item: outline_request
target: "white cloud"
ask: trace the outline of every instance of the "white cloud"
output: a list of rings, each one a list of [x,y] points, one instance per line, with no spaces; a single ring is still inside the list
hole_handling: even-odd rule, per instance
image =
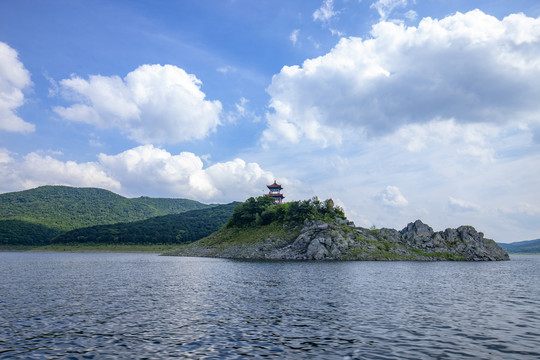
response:
[[[412,21],[416,20],[418,16],[417,12],[413,10],[408,10],[404,15],[408,20]]]
[[[170,196],[180,196],[205,201],[226,202],[236,200],[243,200],[248,197],[261,195],[266,184],[273,179],[273,175],[269,172],[262,170],[257,163],[247,163],[241,159],[220,163],[204,168],[201,158],[192,153],[184,152],[174,156],[165,150],[157,148],[151,145],[145,145],[128,150],[116,155],[100,154],[99,161],[104,169],[122,184],[123,190],[133,194],[146,194],[156,196],[163,194]]]
[[[419,152],[429,148],[445,146],[447,150],[455,149],[456,153],[461,155],[477,157],[484,162],[493,162],[495,153],[493,146],[492,140],[498,136],[503,132],[500,128],[490,124],[481,124],[477,123],[465,124],[459,124],[453,119],[447,120],[437,119],[424,124],[413,124],[405,125],[389,136],[391,142],[404,146],[409,152]]]
[[[254,122],[257,122],[261,120],[260,116],[253,111],[249,109],[249,100],[243,97],[242,96],[236,104],[235,102],[235,110],[227,112],[226,117],[227,121],[231,123],[237,123],[238,119],[246,118]]]
[[[527,240],[540,238],[540,231],[538,225],[540,222],[540,208],[535,201],[538,196],[531,196],[531,198],[521,201],[505,204],[497,209],[496,214],[500,219],[500,225],[509,228],[513,228],[514,232],[502,238],[503,242],[509,242]],[[526,233],[523,235],[520,233]]]
[[[466,200],[453,198],[454,197],[449,197],[448,202],[449,207],[453,210],[458,211],[478,211],[480,210],[480,206],[472,202]]]
[[[401,193],[398,187],[389,185],[385,190],[381,192],[380,197],[384,205],[391,206],[389,207],[399,208],[404,207],[408,205],[408,201]]]
[[[274,173],[305,180],[304,187],[295,189],[288,185],[288,198],[303,199],[316,195],[322,198],[340,198],[345,202],[348,217],[359,225],[385,227],[401,229],[409,222],[420,219],[439,230],[462,225],[471,225],[497,241],[515,241],[538,237],[539,212],[526,204],[540,204],[540,192],[537,187],[540,176],[540,148],[533,142],[529,129],[513,122],[503,125],[471,123],[461,123],[451,120],[433,120],[426,124],[409,124],[392,134],[373,138],[365,138],[353,143],[347,137],[341,146],[319,149],[314,143],[299,139],[297,144],[267,144],[270,151],[262,151],[243,158],[269,163],[269,158],[279,159],[270,167]],[[406,207],[391,207],[390,204],[399,204],[397,193],[386,189],[389,184],[396,187],[407,200]],[[450,205],[449,197],[455,198],[454,207]],[[469,202],[458,207],[459,200]],[[339,158],[347,160],[341,164]],[[478,149],[476,154],[470,149]]]
[[[403,7],[407,6],[408,2],[407,0],[378,0],[372,3],[370,7],[377,10],[380,16],[381,20],[386,20],[392,12],[395,9],[399,7]]]
[[[298,40],[299,29],[294,29],[296,30],[293,30],[289,37],[289,40],[294,44],[292,45],[296,45],[296,44]]]
[[[235,67],[231,66],[225,66],[217,68],[217,71],[223,74],[234,73],[232,72],[237,72],[237,69]]]
[[[201,201],[216,202],[242,201],[251,196],[261,196],[266,189],[266,185],[272,182],[274,178],[273,173],[263,170],[257,163],[247,162],[238,158],[231,161],[217,163],[205,168],[202,159],[189,151],[174,155],[163,149],[157,148],[152,145],[143,145],[114,155],[100,154],[97,162],[78,163],[73,161],[61,161],[49,155],[42,155],[36,152],[31,153],[19,159],[13,158],[6,149],[0,149],[0,175],[3,181],[0,185],[0,192],[13,191],[49,184],[105,188],[127,196],[183,197]],[[285,178],[284,183],[288,182]]]
[[[12,161],[13,160],[10,155],[10,153],[7,149],[3,148],[0,148],[0,164],[6,164]]]
[[[156,193],[163,192],[199,199],[217,201],[241,200],[245,197],[259,193],[264,184],[272,179],[271,173],[265,172],[255,163],[246,164],[243,160],[239,159],[223,163],[218,163],[204,169],[202,160],[192,153],[184,152],[174,156],[165,150],[156,148],[151,145],[145,145],[114,155],[101,154],[99,158],[102,165],[132,191],[151,191]]]
[[[54,111],[67,120],[92,124],[101,128],[118,127],[131,138],[141,143],[176,143],[187,140],[204,138],[220,124],[219,118],[222,108],[220,101],[205,101],[205,95],[200,89],[202,82],[194,76],[177,67],[170,65],[142,65],[122,79],[116,76],[91,75],[88,80],[77,77],[61,80],[60,84],[66,98],[78,101],[74,105],[67,107],[55,107]]]
[[[345,33],[341,31],[331,28],[329,29],[332,35],[336,36],[341,37],[345,36]]]
[[[358,133],[376,135],[392,133],[408,124],[424,124],[442,119],[452,119],[459,124],[469,123],[502,124],[509,122],[540,124],[540,21],[518,13],[500,20],[476,10],[464,14],[458,13],[440,20],[424,18],[416,28],[390,22],[381,22],[374,26],[369,39],[351,38],[343,39],[326,55],[305,61],[301,66],[286,66],[274,77],[267,91],[271,97],[267,117],[268,127],[263,134],[263,141],[298,141],[304,137],[324,146],[341,143],[344,134]]]
[[[522,201],[517,203],[510,206],[504,206],[498,210],[507,215],[519,216],[522,217],[524,216],[535,217],[540,220],[540,206],[531,204],[528,202]]]
[[[115,190],[120,190],[120,183],[108,176],[100,164],[94,162],[78,163],[71,161],[63,162],[48,155],[44,156],[36,152],[32,152],[25,156],[19,161],[9,156],[6,161],[0,162],[0,174],[2,174],[3,182],[1,191],[9,191],[32,188],[42,185],[51,185],[58,184],[74,186],[93,187],[100,187]],[[5,152],[0,158],[5,157]]]
[[[18,132],[27,133],[35,131],[35,127],[33,124],[26,122],[16,114],[16,109],[24,104],[24,97],[23,90],[32,85],[29,72],[19,60],[17,52],[6,43],[0,42],[0,131]]]
[[[333,6],[333,0],[325,0],[324,2],[319,9],[318,9],[313,13],[313,17],[314,21],[328,22],[328,21],[339,14],[339,12],[334,11]]]

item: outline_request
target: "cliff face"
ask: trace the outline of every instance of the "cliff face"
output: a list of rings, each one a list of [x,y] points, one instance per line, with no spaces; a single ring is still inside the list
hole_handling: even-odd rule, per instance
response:
[[[357,227],[350,221],[338,219],[332,222],[305,221],[303,225],[292,228],[283,225],[246,230],[246,229],[222,230],[206,238],[185,246],[167,255],[224,257],[229,258],[323,260],[450,260],[483,261],[509,260],[509,255],[492,240],[484,238],[483,234],[470,226],[462,226],[456,229],[434,232],[432,228],[418,220],[409,224],[400,231],[385,228],[376,230]]]

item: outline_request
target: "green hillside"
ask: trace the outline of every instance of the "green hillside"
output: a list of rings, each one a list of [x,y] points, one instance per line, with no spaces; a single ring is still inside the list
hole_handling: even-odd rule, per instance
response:
[[[85,226],[100,224],[109,224],[121,221],[132,221],[144,219],[153,216],[160,215],[156,209],[144,204],[138,203],[106,190],[94,188],[75,188],[64,186],[43,186],[34,189],[10,193],[0,194],[0,219],[16,219],[36,224],[40,224],[56,230],[65,231]]]
[[[10,220],[0,220],[0,245],[16,245],[35,246],[46,245],[50,243],[51,239],[60,234],[61,231],[50,228],[46,226],[15,219]]]
[[[106,244],[158,244],[185,243],[194,241],[209,235],[224,226],[232,214],[235,207],[239,203],[232,203],[199,210],[194,210],[178,214],[155,217],[145,220],[127,223],[121,223],[110,225],[105,225],[76,229],[60,235],[52,240],[52,244],[63,243],[83,243]]]
[[[132,202],[147,205],[157,210],[161,215],[174,214],[180,213],[188,211],[201,209],[213,207],[214,205],[203,204],[197,201],[193,200],[185,199],[163,198],[154,198],[143,196],[144,197],[135,198],[131,199]]]
[[[48,242],[55,236],[61,233],[75,229],[85,227],[143,220],[148,218],[199,209],[209,208],[213,206],[186,199],[167,199],[142,197],[134,199],[129,199],[104,189],[94,188],[77,188],[65,186],[43,186],[29,190],[0,194],[0,244],[21,245],[40,245]]]
[[[540,254],[540,238],[535,240],[523,241],[506,244],[504,243],[499,243],[499,247],[500,246],[509,253],[520,254],[518,253],[527,254]]]

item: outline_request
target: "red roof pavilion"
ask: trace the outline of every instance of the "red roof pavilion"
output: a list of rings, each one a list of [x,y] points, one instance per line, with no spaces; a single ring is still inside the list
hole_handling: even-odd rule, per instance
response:
[[[283,200],[284,196],[280,191],[284,188],[274,180],[274,183],[270,185],[267,185],[269,192],[268,194],[265,194],[265,196],[269,196],[274,198],[277,204],[281,204]]]

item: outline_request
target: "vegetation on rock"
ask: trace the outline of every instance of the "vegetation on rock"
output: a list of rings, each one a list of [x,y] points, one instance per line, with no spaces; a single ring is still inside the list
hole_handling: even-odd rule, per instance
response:
[[[256,226],[267,225],[275,222],[287,224],[299,224],[306,220],[310,221],[315,220],[334,221],[336,218],[345,219],[345,215],[343,211],[340,207],[335,206],[332,200],[321,201],[316,197],[309,200],[300,201],[296,201],[280,204],[276,204],[273,198],[265,196],[255,198],[250,198],[236,207],[232,216],[227,224],[228,228]]]
[[[399,231],[392,229],[367,229],[355,226],[352,222],[347,220],[342,210],[334,207],[331,199],[321,203],[316,197],[310,200],[277,205],[263,197],[255,199],[251,198],[235,208],[233,215],[225,228],[207,237],[168,253],[165,255],[200,256],[257,259],[360,260],[508,260],[508,254],[493,241],[485,238],[471,226],[463,226],[456,229],[448,229],[443,232],[435,232],[428,226],[418,220]]]

